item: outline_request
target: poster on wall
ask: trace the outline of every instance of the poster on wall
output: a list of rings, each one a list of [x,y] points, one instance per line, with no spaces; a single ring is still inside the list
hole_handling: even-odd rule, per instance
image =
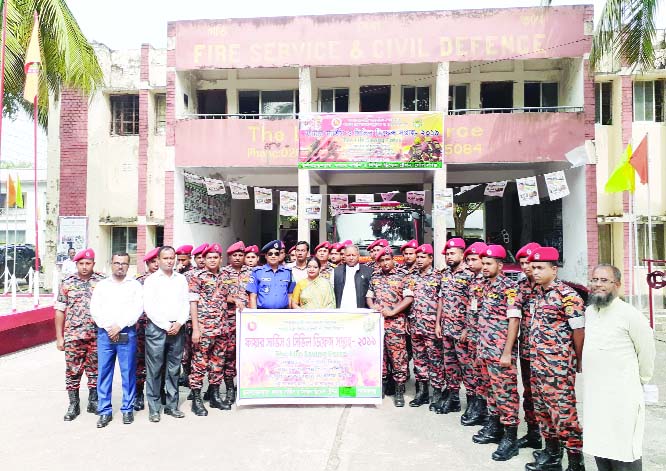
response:
[[[308,219],[320,219],[322,211],[322,194],[311,194],[306,196],[305,201],[305,217]]]
[[[280,191],[280,215],[283,216],[293,217],[297,216],[297,192]]]
[[[330,194],[330,203],[332,207],[337,209],[341,208],[344,209],[349,207],[348,198],[348,194]]]
[[[503,197],[506,187],[508,181],[501,181],[497,182],[488,183],[484,191],[484,196],[495,197]]]
[[[397,113],[385,112],[383,113],[315,113],[301,116],[299,120],[299,168],[310,169],[376,169],[417,168],[442,168],[443,113],[431,112],[403,112]]]
[[[259,187],[254,187],[254,192],[255,210],[272,210],[273,203],[272,200],[272,189],[263,188]]]
[[[355,197],[355,202],[358,203],[374,203],[375,199],[375,195],[373,194],[356,194]]]
[[[425,205],[425,191],[411,191],[407,192],[407,201],[409,204],[413,204],[423,206]]]
[[[382,385],[383,323],[380,313],[367,310],[263,310],[245,309],[237,314],[238,406],[265,404],[382,404]]]
[[[233,182],[229,182],[232,199],[237,199],[246,200],[250,199],[247,186],[239,183]]]
[[[447,188],[443,190],[435,190],[433,193],[433,211],[437,213],[448,215],[453,215],[454,204],[453,195],[453,188]]]
[[[516,181],[520,206],[538,205],[540,203],[539,198],[536,177],[528,177],[515,180]]]
[[[544,177],[547,187],[549,195],[551,201],[557,200],[569,195],[570,194],[568,186],[565,175],[563,171],[559,171],[551,173],[545,174]]]
[[[380,193],[381,197],[383,202],[391,201],[399,192],[397,191],[390,191],[392,192],[384,193]]]
[[[60,216],[58,224],[58,239],[56,260],[58,264],[66,259],[68,250],[72,247],[77,253],[87,247],[87,231],[88,219],[86,216],[80,217],[74,217]]]
[[[185,174],[184,185],[185,192],[184,197],[184,222],[189,223],[213,225],[225,227],[229,227],[231,215],[230,198],[228,194],[220,194],[210,195],[204,179],[196,176],[192,177],[192,174]]]

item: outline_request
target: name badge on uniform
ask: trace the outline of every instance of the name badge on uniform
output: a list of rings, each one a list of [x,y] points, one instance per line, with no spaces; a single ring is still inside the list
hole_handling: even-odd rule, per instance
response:
[[[476,297],[472,297],[470,306],[470,310],[475,311],[479,310],[478,309],[478,301]]]
[[[264,286],[262,289],[263,292],[265,293],[269,293],[270,291],[270,287],[268,286]]]

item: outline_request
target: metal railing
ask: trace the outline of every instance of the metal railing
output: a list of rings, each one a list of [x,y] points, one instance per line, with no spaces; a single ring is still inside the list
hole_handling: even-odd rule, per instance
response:
[[[564,112],[571,113],[579,113],[584,111],[584,107],[580,106],[549,106],[545,107],[523,107],[501,108],[475,108],[451,110],[447,111],[449,115],[480,114],[503,113],[560,113]]]
[[[217,114],[202,114],[188,113],[183,116],[183,119],[189,120],[196,119],[267,119],[271,120],[286,119],[297,119],[299,114],[293,113],[278,113],[274,114],[252,113]]]

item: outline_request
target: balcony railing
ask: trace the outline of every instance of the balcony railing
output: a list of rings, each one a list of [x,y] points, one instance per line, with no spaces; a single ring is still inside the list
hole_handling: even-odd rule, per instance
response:
[[[5,216],[13,218],[14,217],[25,216],[27,211],[23,208],[9,208],[3,207],[1,208],[0,209],[0,217],[5,217]]]
[[[267,119],[271,120],[286,119],[297,119],[299,114],[291,113],[284,113],[264,114],[260,113],[256,114],[248,113],[222,114],[195,114],[191,113],[183,116],[183,119],[187,120],[198,119]]]
[[[554,107],[525,107],[503,108],[477,108],[463,109],[449,110],[447,114],[452,115],[479,114],[514,113],[560,113],[564,112],[569,113],[579,113],[584,111],[584,107],[580,106],[556,106]]]

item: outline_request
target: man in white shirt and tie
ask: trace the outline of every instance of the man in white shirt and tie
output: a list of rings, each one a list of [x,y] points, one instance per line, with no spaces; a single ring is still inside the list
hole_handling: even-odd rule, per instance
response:
[[[62,277],[64,278],[77,273],[77,269],[76,262],[73,261],[76,251],[74,248],[68,248],[68,258],[63,261],[61,268]]]
[[[178,382],[185,339],[185,331],[183,327],[189,316],[190,298],[186,277],[174,270],[176,255],[174,248],[169,246],[162,246],[158,252],[159,270],[145,279],[144,286],[144,309],[149,320],[146,329],[146,393],[149,410],[149,421],[159,423],[161,410],[161,369],[165,365],[165,380],[166,400],[164,413],[175,418],[184,418],[184,413],[178,409],[179,399]]]
[[[359,264],[359,248],[353,244],[344,248],[344,263],[342,263],[335,268],[333,276],[334,282],[334,292],[336,300],[336,308],[347,309],[366,308],[366,295],[372,275],[372,271],[368,266]]]
[[[97,428],[105,428],[112,419],[112,387],[115,364],[117,357],[122,377],[123,399],[121,409],[124,424],[131,424],[133,420],[133,409],[136,392],[136,352],[137,342],[135,325],[143,310],[142,288],[139,282],[127,275],[130,259],[128,253],[115,253],[111,260],[112,276],[99,282],[93,292],[90,304],[91,315],[98,328],[97,338],[98,358],[98,419]]]

